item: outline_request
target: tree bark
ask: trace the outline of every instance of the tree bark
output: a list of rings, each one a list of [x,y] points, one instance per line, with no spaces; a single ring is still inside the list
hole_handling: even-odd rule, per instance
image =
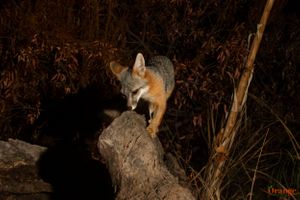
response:
[[[136,199],[141,200],[154,200],[158,199],[171,200],[188,200],[195,199],[190,190],[178,183],[178,178],[171,174],[164,163],[163,159],[164,155],[162,146],[158,139],[159,138],[152,139],[145,129],[146,125],[145,119],[141,116],[132,111],[128,111],[123,113],[120,117],[116,118],[108,128],[103,131],[99,138],[98,144],[98,148],[110,172],[113,184],[117,192],[116,197],[117,200],[132,200]]]

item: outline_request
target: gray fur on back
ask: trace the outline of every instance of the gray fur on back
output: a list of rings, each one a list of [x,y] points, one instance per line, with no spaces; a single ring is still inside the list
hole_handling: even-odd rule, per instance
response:
[[[164,56],[156,56],[151,58],[150,58],[146,64],[147,67],[155,73],[159,74],[161,76],[165,86],[165,91],[169,93],[173,90],[175,83],[174,76],[174,68],[172,63],[170,59]]]

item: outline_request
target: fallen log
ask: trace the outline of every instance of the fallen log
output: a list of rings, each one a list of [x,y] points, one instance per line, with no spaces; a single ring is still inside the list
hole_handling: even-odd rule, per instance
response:
[[[164,152],[160,142],[158,138],[152,139],[145,129],[146,125],[145,119],[141,116],[132,111],[127,111],[113,121],[110,126],[103,131],[98,140],[98,149],[108,168],[117,194],[116,195],[116,200],[136,200],[154,200],[158,199],[171,200],[191,200],[195,198],[189,189],[179,184],[178,180],[167,168],[163,160]]]
[[[0,199],[32,199],[49,200],[49,195],[52,191],[52,188],[50,184],[43,181],[39,176],[39,172],[37,163],[40,157],[47,149],[47,148],[36,145],[33,145],[20,140],[10,139],[7,141],[0,141]]]

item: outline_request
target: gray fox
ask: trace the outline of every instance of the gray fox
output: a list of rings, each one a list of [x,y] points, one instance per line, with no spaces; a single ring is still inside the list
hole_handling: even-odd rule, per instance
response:
[[[137,106],[139,99],[141,98],[149,102],[149,111],[150,117],[149,124],[147,128],[148,132],[152,138],[156,137],[156,133],[161,122],[164,114],[166,110],[167,100],[170,96],[173,90],[175,85],[174,74],[174,68],[171,60],[164,56],[156,56],[148,60],[147,64],[146,66],[145,60],[142,54],[138,53],[134,64],[132,68],[125,67],[114,61],[110,62],[110,69],[120,82],[122,87],[120,92],[127,97],[127,106],[134,110]]]

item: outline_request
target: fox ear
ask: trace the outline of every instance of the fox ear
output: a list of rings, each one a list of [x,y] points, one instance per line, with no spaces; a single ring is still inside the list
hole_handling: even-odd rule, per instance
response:
[[[120,80],[121,73],[125,70],[129,69],[127,68],[129,67],[125,67],[118,63],[118,62],[113,61],[111,62],[110,63],[110,68],[114,75]]]
[[[137,73],[138,76],[143,77],[144,77],[146,69],[145,62],[145,60],[142,54],[140,53],[138,53],[136,57],[136,58],[133,68],[133,72]]]

